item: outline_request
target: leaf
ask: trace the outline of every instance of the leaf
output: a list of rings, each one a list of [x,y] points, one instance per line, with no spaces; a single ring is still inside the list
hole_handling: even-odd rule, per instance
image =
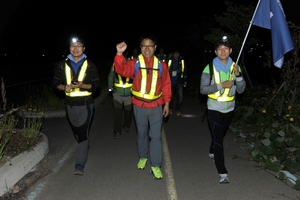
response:
[[[247,110],[246,116],[248,116],[252,115],[254,109],[252,108],[254,107],[248,107]]]
[[[280,171],[277,176],[277,178],[279,178],[281,180],[285,180],[287,177],[285,173],[281,171]]]
[[[282,137],[286,136],[285,135],[285,132],[281,130],[280,131],[279,130],[277,134]]]
[[[299,133],[300,133],[300,128],[293,125],[290,126],[293,128],[294,132],[295,131]]]
[[[269,146],[271,143],[272,142],[268,139],[265,139],[261,141],[264,146]]]
[[[300,180],[298,179],[297,178],[295,185],[294,184],[293,189],[300,190]]]
[[[292,174],[298,173],[296,172],[299,171],[300,169],[300,164],[294,161],[291,161],[286,167],[287,170]]]
[[[288,147],[290,148],[286,148],[289,152],[293,152],[299,149],[300,148]]]
[[[271,133],[267,131],[264,133],[264,138],[265,138],[269,139],[271,135]]]
[[[270,163],[269,168],[271,170],[277,172],[280,170],[280,163],[277,161],[273,161],[275,162]]]
[[[273,124],[272,122],[272,127],[275,128],[276,128],[280,125],[279,124],[278,122],[274,122]]]

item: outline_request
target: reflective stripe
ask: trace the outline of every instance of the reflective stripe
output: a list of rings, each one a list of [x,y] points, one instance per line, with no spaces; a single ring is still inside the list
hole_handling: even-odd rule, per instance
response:
[[[149,100],[154,100],[158,98],[162,95],[162,91],[159,95],[155,95],[157,82],[159,77],[158,60],[154,55],[153,68],[149,70],[152,70],[152,78],[150,92],[148,92],[146,91],[147,85],[147,77],[148,79],[147,71],[149,68],[147,69],[142,55],[139,55],[138,57],[140,64],[141,81],[141,84],[140,91],[138,91],[132,90],[132,94],[137,97],[143,98]]]
[[[181,71],[182,71],[181,74],[181,78],[183,78],[184,70],[185,68],[184,61],[185,60],[181,59],[181,65],[180,63]],[[168,68],[170,69],[172,62],[172,60],[169,60],[168,63]]]
[[[126,78],[125,84],[124,81],[123,83],[122,76],[118,75],[117,75],[119,82],[117,83],[115,83],[113,84],[117,87],[124,88],[128,88],[132,87],[132,83],[129,83],[130,79],[131,78]]]
[[[222,94],[221,94],[220,90],[212,94],[208,94],[208,96],[209,98],[214,99],[221,102],[227,102],[231,101],[235,99],[235,95],[231,96],[229,96],[230,92],[230,90],[229,88],[225,88]],[[216,71],[215,67],[213,67],[214,72],[214,81],[217,85],[218,84],[220,83],[220,76],[219,72]],[[233,80],[233,74],[232,76],[233,67],[235,63],[233,62],[230,68],[229,72],[230,72],[228,81],[229,80]]]
[[[80,91],[80,88],[75,88],[69,92],[65,92],[66,96],[74,97],[83,96],[88,96],[92,94],[92,92],[84,91]],[[81,66],[78,78],[78,81],[83,81],[84,77],[85,78],[87,66],[87,61],[86,59],[83,63],[82,68]],[[72,78],[72,70],[65,62],[65,70],[67,85],[71,84]]]

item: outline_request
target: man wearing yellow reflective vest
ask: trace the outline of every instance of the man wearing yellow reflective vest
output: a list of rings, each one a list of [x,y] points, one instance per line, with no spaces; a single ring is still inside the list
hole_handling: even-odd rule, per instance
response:
[[[148,35],[150,36],[142,36],[140,39],[141,54],[135,59],[130,60],[125,63],[123,53],[128,46],[124,41],[116,45],[117,53],[114,59],[115,71],[122,76],[131,78],[133,79],[132,92],[133,97],[132,98],[133,108],[137,131],[138,132],[137,137],[138,153],[139,159],[137,166],[138,169],[145,169],[149,156],[150,158],[151,172],[155,179],[162,179],[163,175],[161,171],[163,155],[162,150],[161,130],[163,118],[169,116],[169,103],[171,99],[171,83],[166,62],[162,62],[154,55],[157,45],[157,41],[154,36]],[[148,144],[150,145],[148,153]]]
[[[235,97],[236,93],[243,93],[246,87],[246,83],[242,76],[240,67],[231,59],[230,55],[232,52],[232,48],[226,35],[222,39],[217,41],[215,45],[215,54],[218,56],[213,59],[212,64],[208,64],[204,69],[201,76],[200,93],[203,94],[208,95],[207,104],[207,116],[212,138],[208,156],[213,159],[219,176],[219,183],[229,183],[228,172],[225,166],[224,151],[223,140],[231,123],[235,107]]]
[[[130,130],[130,126],[132,119],[132,107],[131,94],[132,80],[133,79],[124,77],[118,74],[114,71],[114,65],[113,65],[110,72],[108,76],[108,84],[109,90],[112,94],[113,98],[114,112],[114,125],[113,138],[116,139],[120,138],[122,134],[122,128],[124,128],[125,132],[129,132]],[[123,115],[123,110],[124,112],[124,118]]]
[[[94,100],[92,94],[96,89],[100,88],[100,84],[98,71],[94,63],[90,60],[87,57],[84,53],[85,49],[85,44],[82,38],[75,37],[70,40],[70,53],[65,60],[64,60],[57,65],[52,83],[54,87],[59,90],[64,91],[65,95],[66,108],[67,116],[76,140],[78,143],[77,147],[78,151],[75,163],[75,175],[83,175],[86,162],[87,161],[89,145],[88,141],[89,135],[89,128],[91,123],[94,110]]]
[[[175,109],[176,115],[180,117],[181,117],[181,111],[183,100],[183,88],[186,87],[187,83],[187,72],[185,64],[183,57],[180,56],[180,52],[177,50],[173,52],[173,56],[168,61],[168,67],[170,72],[172,87],[172,98],[170,104],[170,114],[174,113],[173,112],[173,109]]]

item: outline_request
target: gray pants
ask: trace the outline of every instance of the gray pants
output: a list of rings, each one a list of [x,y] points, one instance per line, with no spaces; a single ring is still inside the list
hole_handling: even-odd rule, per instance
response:
[[[116,93],[113,93],[114,114],[114,132],[122,132],[122,128],[125,127],[130,127],[132,119],[132,107],[131,96],[129,96],[123,97]],[[123,115],[123,111],[124,113],[124,118]]]
[[[76,140],[78,143],[78,152],[76,160],[76,164],[78,164],[85,165],[85,164],[87,160],[89,144],[88,142],[89,130],[92,118],[94,106],[93,102],[92,104],[89,104],[81,106],[71,106],[67,105],[67,115],[74,135]]]
[[[150,160],[151,166],[157,166],[162,167],[162,150],[161,129],[163,117],[162,106],[160,106],[153,108],[144,108],[138,107],[134,105],[133,107],[137,130],[138,133],[137,136],[138,154],[141,159],[141,157],[148,158],[150,155]],[[150,154],[148,156],[148,143],[149,145]],[[149,136],[147,135],[149,130]],[[147,139],[150,138],[150,141]]]

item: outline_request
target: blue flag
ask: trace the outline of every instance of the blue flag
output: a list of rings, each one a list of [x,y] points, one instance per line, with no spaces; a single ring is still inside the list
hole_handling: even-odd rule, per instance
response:
[[[281,68],[283,64],[284,60],[284,54],[285,54],[295,48],[292,39],[281,3],[280,0],[260,0],[257,6],[256,11],[253,16],[252,20],[252,24],[261,27],[271,30],[272,44],[273,58],[274,65],[279,68]]]

